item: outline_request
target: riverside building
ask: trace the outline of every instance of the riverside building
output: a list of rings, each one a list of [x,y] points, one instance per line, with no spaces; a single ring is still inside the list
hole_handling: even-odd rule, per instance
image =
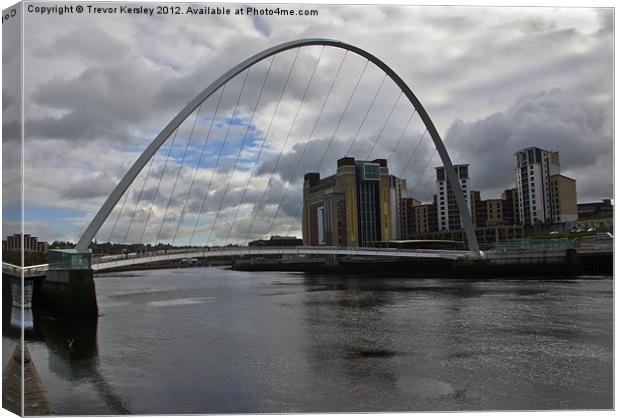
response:
[[[23,250],[27,252],[47,253],[49,248],[49,244],[44,241],[38,241],[37,237],[30,234],[23,234]],[[14,234],[9,236],[4,240],[2,242],[2,247],[3,251],[22,251],[22,234]]]
[[[560,165],[559,152],[553,152],[534,147],[530,147],[515,153],[516,161],[515,173],[516,177],[516,186],[518,198],[518,209],[520,221],[526,225],[573,222],[577,220],[576,185],[575,180],[560,174]]]
[[[304,179],[302,231],[304,245],[352,246],[367,246],[373,242],[404,238],[406,227],[404,219],[405,211],[401,205],[406,193],[406,181],[390,174],[386,159],[378,159],[371,161],[356,160],[351,157],[343,157],[337,161],[336,174],[321,179],[320,174],[315,172],[305,174]]]
[[[462,228],[460,216],[456,200],[452,188],[447,179],[444,167],[436,167],[436,178],[437,194],[438,198],[437,203],[437,215],[438,227],[439,231],[460,229]],[[469,187],[469,164],[456,164],[454,168],[459,179],[460,185],[468,207],[470,206]]]

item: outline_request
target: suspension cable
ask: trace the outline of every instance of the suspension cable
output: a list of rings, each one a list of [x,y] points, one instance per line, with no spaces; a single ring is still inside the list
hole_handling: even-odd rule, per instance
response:
[[[425,129],[419,138],[415,147],[413,151],[410,155],[406,165],[405,165],[403,171],[402,169],[398,177],[402,178],[413,159],[413,157],[422,141],[423,138],[428,131],[428,129]]]
[[[427,169],[434,157],[438,150],[434,149],[432,154],[428,161],[426,163],[424,169],[419,176],[413,188],[410,193],[413,195],[413,193],[417,187],[422,178],[426,172]]]
[[[369,160],[372,153],[372,152],[382,136],[393,113],[399,101],[403,94],[401,90],[390,111],[383,125],[372,146],[370,150],[367,155],[366,160]]]
[[[310,85],[313,80],[316,73],[317,68],[325,48],[323,45],[320,55],[315,64],[308,83],[305,88],[299,105],[297,108],[295,115],[288,132],[284,142],[282,148],[268,182],[267,186],[264,191],[259,204],[256,208],[250,227],[246,235],[246,241],[251,232],[257,216],[258,215],[258,211],[264,200],[266,193],[269,189],[287,144],[289,138],[293,128],[299,115],[301,109],[305,101],[306,96],[309,89]]]
[[[390,153],[388,157],[388,162],[392,156],[395,152],[411,122],[417,111],[415,109],[414,111],[411,115],[407,123],[404,127],[402,131]]]
[[[278,110],[285,91],[287,87],[294,67],[296,62],[299,55],[300,49],[297,49],[297,54],[289,70],[286,80],[282,89],[279,96],[277,104],[269,122],[267,130],[260,147],[256,158],[253,163],[251,173],[246,183],[242,196],[240,204],[237,206],[237,210],[235,215],[233,221],[232,225],[236,222],[240,209],[244,202],[248,187],[254,175],[254,173],[263,150],[274,120]]]
[[[224,138],[220,147],[216,161],[215,165],[212,171],[210,180],[202,203],[201,208],[198,214],[190,240],[189,245],[193,242],[195,231],[197,227],[208,196],[211,188],[216,171],[220,161],[223,150],[228,139],[229,132],[237,110],[239,102],[246,84],[249,72],[250,69],[246,70],[242,85],[230,118],[228,122],[227,127]]]
[[[218,208],[215,219],[213,223],[215,225],[217,224],[217,220],[228,192],[231,180],[238,163],[240,156],[248,136],[249,131],[251,126],[254,119],[255,113],[257,109],[265,87],[267,80],[269,76],[275,55],[272,58],[272,59],[267,72],[264,79],[256,102],[253,109],[249,122],[246,128],[245,133],[237,154],[232,168],[228,176],[228,178],[223,196]],[[209,242],[211,237],[211,233],[209,236],[209,240],[207,240],[207,246]],[[230,232],[230,228],[227,236],[227,238]]]
[[[336,81],[340,73],[347,53],[345,52],[335,75],[329,87],[328,92],[313,126],[310,134],[304,144],[302,152],[296,164],[296,167],[290,182],[288,182],[284,193],[280,200],[274,216],[272,219],[268,233],[269,235],[279,214],[282,204],[287,196],[290,186],[296,177],[302,162],[308,146],[324,111],[327,102],[330,96]]]
[[[360,125],[357,130],[356,134],[355,134],[351,143],[345,155],[349,155],[361,131],[361,130],[365,123],[369,114],[372,109],[381,90],[384,84],[387,77],[387,73],[384,73],[382,80],[364,116]]]
[[[121,216],[130,193],[130,190],[128,189],[125,194],[125,196],[122,205],[111,230],[107,241],[111,243],[111,240],[119,220]]]
[[[169,208],[171,202],[182,170],[184,163],[194,132],[197,121],[198,120],[202,105],[202,102],[198,107],[194,121],[188,139],[174,183],[170,194],[162,220],[158,234],[156,240],[156,246],[159,241],[160,236]]]
[[[178,129],[176,129],[173,138],[173,140],[168,151],[168,152],[161,175],[160,176],[156,190],[148,212],[147,218],[142,231],[141,236],[138,242],[142,243],[144,236],[152,211],[154,205],[158,194],[163,177],[173,148],[177,137]]]
[[[205,152],[209,137],[221,103],[221,100],[223,96],[224,88],[221,89],[220,92],[214,113],[210,123],[208,131],[206,135],[198,162],[192,178],[188,193],[186,197],[179,222],[176,229],[172,244],[174,246],[178,232],[184,216],[186,208],[187,203],[191,194],[192,189],[194,184]]]
[[[340,126],[349,107],[353,97],[358,89],[360,82],[367,68],[370,61],[367,59],[362,71],[357,79],[351,94],[348,99],[344,109],[340,116],[335,128],[331,136],[329,143],[325,149],[321,159],[319,163],[319,171],[320,173],[325,158],[330,147]]]
[[[142,198],[143,192],[148,179],[150,174],[154,159],[155,158],[152,158],[148,168],[146,176],[141,188],[138,199],[135,206],[131,216],[130,222],[125,233],[125,235],[123,239],[123,242],[127,242],[128,235],[134,220],[134,218]]]
[[[325,148],[322,156],[319,162],[318,167],[318,171],[320,172],[330,147],[334,140],[337,132],[341,124],[353,98],[359,86],[361,80],[369,64],[369,60],[367,60],[360,74],[357,79],[353,89],[342,112],[339,117],[339,119],[331,135],[330,140]],[[301,206],[300,205],[295,218],[298,217],[303,207],[303,201]]]

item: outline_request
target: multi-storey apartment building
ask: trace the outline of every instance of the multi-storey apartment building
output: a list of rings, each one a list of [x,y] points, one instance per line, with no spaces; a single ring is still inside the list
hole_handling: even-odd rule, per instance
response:
[[[23,234],[23,245],[24,251],[29,252],[34,252],[47,253],[49,248],[49,244],[44,241],[38,241],[37,237],[30,234]],[[3,251],[21,251],[22,245],[22,234],[14,234],[13,235],[7,236],[6,240],[2,241],[3,246]]]
[[[451,186],[448,181],[444,167],[436,167],[437,207],[437,213],[438,227],[440,231],[458,229],[462,228],[460,216],[454,193]],[[460,186],[464,195],[468,207],[470,206],[468,164],[458,164],[454,166],[460,182]]]
[[[516,161],[515,171],[519,219],[521,223],[532,225],[540,223],[569,222],[577,219],[576,200],[576,191],[575,180],[560,175],[560,165],[559,152],[553,152],[534,147],[530,147],[515,153]]]

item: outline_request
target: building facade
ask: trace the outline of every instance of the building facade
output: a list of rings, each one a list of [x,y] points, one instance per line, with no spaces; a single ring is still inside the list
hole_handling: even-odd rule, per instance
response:
[[[405,231],[405,212],[402,207],[402,201],[406,194],[406,182],[390,174],[386,159],[378,159],[371,161],[356,160],[350,156],[337,160],[337,174],[321,179],[319,173],[307,173],[304,177],[302,231],[304,245],[355,246],[367,246],[372,242],[403,238]]]
[[[23,234],[23,245],[24,251],[29,252],[47,253],[49,248],[49,244],[44,241],[38,241],[37,237],[30,234]],[[3,251],[21,251],[22,247],[22,243],[21,234],[13,234],[2,241],[2,245]]]
[[[613,219],[614,206],[611,199],[602,199],[601,201],[595,202],[581,203],[577,205],[578,217],[579,221],[595,220],[606,219]]]
[[[576,221],[578,217],[576,189],[576,183],[574,179],[559,174],[551,176],[550,180],[551,186],[551,200],[552,222],[557,223],[567,223]]]
[[[438,227],[440,231],[447,230],[453,230],[462,228],[460,216],[455,196],[447,178],[444,167],[436,167],[437,205],[437,213]],[[469,185],[470,181],[468,173],[469,169],[469,164],[458,164],[454,166],[466,201],[467,207],[470,207]]]
[[[470,191],[470,209],[473,223],[477,227],[483,227],[499,225],[513,225],[518,224],[517,220],[518,216],[515,210],[516,204],[516,189],[507,189],[502,194],[500,198],[481,200],[481,191]]]
[[[470,213],[480,245],[493,245],[502,240],[519,238],[523,237],[523,226],[515,223],[517,216],[514,209],[516,205],[516,189],[508,189],[503,192],[500,198],[482,200],[480,191],[470,191]],[[405,199],[404,205],[407,209],[407,232],[406,239],[413,240],[453,240],[462,241],[464,237],[462,228],[445,229],[441,230],[438,223],[437,196],[433,194],[433,203],[423,204],[412,198]]]
[[[575,225],[577,229],[588,229],[592,227],[596,228],[600,231],[613,231],[614,219],[614,205],[612,199],[603,199],[602,201],[596,202],[581,203],[577,205],[578,215],[578,219]]]
[[[577,207],[576,184],[575,180],[560,174],[561,170],[559,152],[553,152],[534,147],[530,147],[515,153],[516,161],[516,184],[517,194],[518,222],[528,225],[573,222],[577,220]]]

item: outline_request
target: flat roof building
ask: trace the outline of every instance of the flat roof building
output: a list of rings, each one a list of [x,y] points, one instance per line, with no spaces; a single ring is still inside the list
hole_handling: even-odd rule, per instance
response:
[[[402,198],[406,196],[406,182],[390,174],[386,159],[378,159],[371,161],[356,160],[351,157],[343,157],[337,161],[336,174],[321,179],[319,173],[307,173],[304,177],[304,184],[302,229],[304,245],[357,246],[366,246],[372,242],[403,238],[405,229],[403,218],[404,211],[401,206]]]
[[[452,187],[449,183],[445,172],[445,168],[443,167],[436,167],[437,205],[437,214],[438,230],[453,230],[462,228],[461,220],[459,211],[453,191]],[[457,174],[463,194],[468,208],[470,206],[469,185],[470,181],[469,176],[469,164],[455,164],[454,168]]]
[[[533,225],[541,223],[558,223],[571,222],[577,219],[575,180],[560,174],[560,165],[559,152],[548,151],[537,147],[529,147],[515,153],[516,161],[515,171],[519,219],[522,224]]]

